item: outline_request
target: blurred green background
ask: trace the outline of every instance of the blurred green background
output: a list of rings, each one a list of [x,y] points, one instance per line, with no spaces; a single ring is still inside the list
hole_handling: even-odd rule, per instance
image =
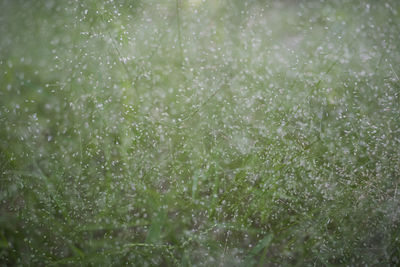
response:
[[[400,261],[400,198],[398,190],[400,165],[399,70],[400,56],[400,1],[249,1],[210,0],[42,1],[0,0],[0,264],[6,266],[120,266],[263,266],[398,265]]]

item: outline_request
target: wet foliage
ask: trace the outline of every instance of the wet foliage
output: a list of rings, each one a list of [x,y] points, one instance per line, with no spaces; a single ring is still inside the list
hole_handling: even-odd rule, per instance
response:
[[[1,0],[0,8],[0,264],[14,266],[120,266],[251,266],[400,265],[400,116],[400,14],[400,3],[394,0],[380,1],[284,1],[172,0],[44,1]]]

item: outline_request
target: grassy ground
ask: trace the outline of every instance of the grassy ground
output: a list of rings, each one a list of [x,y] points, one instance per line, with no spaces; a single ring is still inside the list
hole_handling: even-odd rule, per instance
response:
[[[400,5],[398,1],[194,1],[21,1],[1,0],[0,8],[0,265],[72,265],[115,266],[127,264],[141,266],[166,265],[170,266],[379,265],[398,265],[400,261],[400,100]]]

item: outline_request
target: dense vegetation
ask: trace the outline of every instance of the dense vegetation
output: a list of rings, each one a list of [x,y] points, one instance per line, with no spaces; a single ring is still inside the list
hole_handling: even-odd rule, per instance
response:
[[[1,0],[0,8],[0,265],[70,265],[115,266],[127,264],[141,266],[167,265],[172,266],[377,265],[400,265],[400,98],[400,2],[395,0],[379,1],[246,1],[234,0],[59,1]]]

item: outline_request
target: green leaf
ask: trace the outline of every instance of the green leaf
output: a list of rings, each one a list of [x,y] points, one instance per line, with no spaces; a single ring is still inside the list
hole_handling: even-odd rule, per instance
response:
[[[248,255],[244,261],[243,266],[253,266],[256,262],[254,259],[254,257],[258,254],[264,249],[268,248],[269,245],[273,239],[273,235],[271,234],[270,234],[266,236],[261,240],[260,240],[258,244],[250,251]]]

